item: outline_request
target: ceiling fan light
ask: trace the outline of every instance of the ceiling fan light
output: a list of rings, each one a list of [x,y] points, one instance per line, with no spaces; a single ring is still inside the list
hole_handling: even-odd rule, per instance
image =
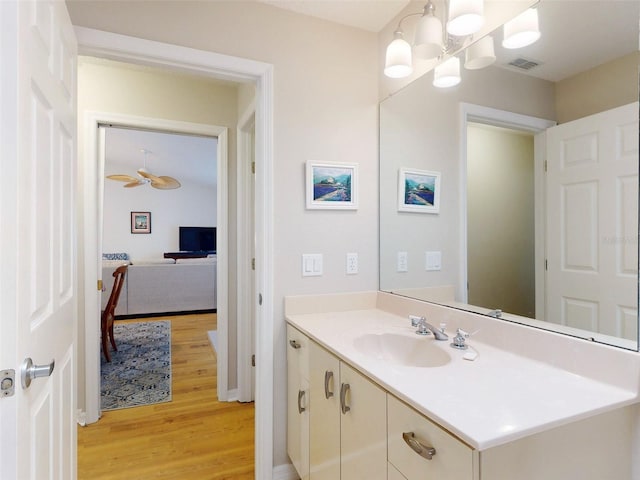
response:
[[[388,46],[386,52],[385,65],[384,74],[391,78],[403,78],[408,76],[413,72],[411,46],[403,37],[402,31],[399,30],[394,33],[394,39]]]
[[[452,57],[434,68],[434,73],[433,86],[440,88],[448,88],[459,84],[461,80],[460,71],[460,59],[457,57]]]
[[[439,57],[443,50],[443,29],[442,22],[435,15],[435,8],[430,1],[424,8],[424,14],[420,19],[416,29],[414,44],[414,53],[419,57],[425,59],[430,59]]]
[[[449,6],[449,18],[447,24],[447,32],[452,35],[457,36],[467,36],[478,32],[484,23],[483,10],[483,0],[451,0]]]
[[[512,49],[521,48],[532,44],[540,38],[541,34],[539,29],[538,14],[538,9],[530,8],[515,18],[506,23],[503,28],[504,38],[502,44],[503,48]]]
[[[494,63],[496,59],[493,39],[489,34],[468,47],[465,52],[465,68],[472,70],[481,69],[486,67]]]

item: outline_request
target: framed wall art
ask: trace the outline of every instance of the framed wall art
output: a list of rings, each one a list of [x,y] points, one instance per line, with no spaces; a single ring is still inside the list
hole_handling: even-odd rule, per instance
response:
[[[151,212],[131,212],[131,234],[151,234]]]
[[[426,171],[408,168],[401,168],[399,171],[398,194],[398,210],[405,212],[434,213],[439,213],[440,203],[440,182],[441,176],[439,172]]]
[[[320,163],[311,161],[306,163],[306,209],[358,209],[358,165],[343,163]]]

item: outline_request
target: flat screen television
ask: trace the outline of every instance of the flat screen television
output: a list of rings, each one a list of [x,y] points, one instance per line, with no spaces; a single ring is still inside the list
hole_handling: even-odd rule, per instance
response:
[[[179,226],[179,251],[200,252],[208,252],[215,253],[216,249],[216,227],[193,227]]]

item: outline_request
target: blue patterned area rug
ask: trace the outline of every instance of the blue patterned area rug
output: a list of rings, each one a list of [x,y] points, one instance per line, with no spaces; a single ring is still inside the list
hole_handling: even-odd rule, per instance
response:
[[[118,351],[111,351],[112,362],[106,362],[102,357],[101,366],[101,409],[105,411],[171,401],[171,321],[150,321],[120,324],[115,323],[114,334]]]

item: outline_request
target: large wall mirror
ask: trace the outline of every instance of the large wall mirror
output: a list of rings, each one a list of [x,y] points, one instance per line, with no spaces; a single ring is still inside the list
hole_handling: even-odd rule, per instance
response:
[[[463,70],[461,84],[449,89],[434,88],[429,72],[380,104],[380,290],[461,308],[634,350],[638,350],[638,89],[640,1],[612,1],[606,2],[541,0],[537,5],[541,37],[535,44],[514,51],[501,48],[502,29],[493,32],[496,63],[480,70]],[[427,208],[406,208],[406,194],[421,197]]]

